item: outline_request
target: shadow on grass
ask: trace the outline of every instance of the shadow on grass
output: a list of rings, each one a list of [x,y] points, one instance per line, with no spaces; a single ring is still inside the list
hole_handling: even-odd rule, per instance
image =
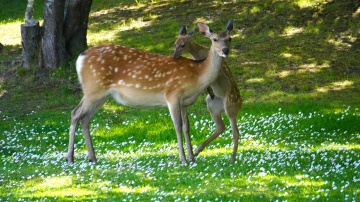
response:
[[[234,49],[228,61],[233,70],[245,99],[250,102],[268,102],[293,103],[306,101],[315,102],[334,102],[350,104],[357,103],[360,86],[360,61],[358,57],[359,29],[356,25],[360,21],[359,14],[359,1],[336,1],[321,3],[314,3],[309,6],[303,5],[299,2],[290,1],[268,1],[261,3],[244,1],[224,4],[211,1],[204,1],[193,4],[189,1],[177,2],[157,2],[149,3],[150,8],[146,6],[130,7],[116,7],[100,15],[91,17],[90,30],[95,31],[105,30],[119,22],[123,22],[126,29],[121,29],[115,33],[115,37],[112,42],[153,52],[170,55],[175,37],[180,26],[184,24],[193,27],[196,21],[207,21],[214,30],[221,29],[228,18],[233,18],[236,30],[233,42]],[[197,36],[195,38],[202,43],[209,44],[208,40]],[[112,25],[101,26],[102,22],[107,22]],[[91,22],[97,22],[96,26],[91,25]],[[208,16],[209,10],[215,11]],[[179,18],[175,16],[184,16]]]

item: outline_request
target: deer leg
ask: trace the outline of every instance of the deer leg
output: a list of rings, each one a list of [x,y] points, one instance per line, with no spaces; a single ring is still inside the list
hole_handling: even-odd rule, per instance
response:
[[[231,159],[231,163],[235,163],[236,159],[236,156],[238,148],[239,134],[240,134],[239,131],[237,123],[237,118],[240,108],[236,105],[230,106],[226,105],[225,108],[225,112],[227,115],[229,119],[231,125],[233,137],[233,151]]]
[[[215,122],[216,128],[213,134],[196,149],[195,156],[196,156],[211,142],[221,134],[225,129],[225,125],[222,119],[221,115],[224,110],[223,103],[223,99],[218,97],[216,97],[213,99],[212,100],[210,96],[207,96],[206,100],[207,102],[208,109],[214,122]]]
[[[188,165],[188,163],[185,157],[185,156],[182,139],[182,119],[181,114],[180,103],[177,99],[175,102],[172,102],[168,101],[168,106],[170,113],[175,129],[177,137],[179,152],[179,154],[181,165]]]
[[[90,134],[89,128],[89,124],[91,119],[96,111],[105,103],[106,99],[107,98],[103,98],[99,100],[98,100],[88,108],[87,112],[85,113],[81,119],[82,128],[83,134],[87,148],[88,154],[89,162],[96,163],[97,163],[97,161],[94,150]]]
[[[187,149],[188,156],[191,160],[191,161],[195,163],[196,161],[193,152],[190,136],[190,129],[187,110],[186,106],[181,108],[182,123],[183,131],[185,138]]]
[[[233,151],[231,159],[231,163],[235,163],[237,153],[239,137],[239,132],[237,124],[237,118],[235,117],[230,117],[232,118],[229,117],[232,130],[233,138]]]
[[[87,145],[89,156],[93,154],[94,154],[94,152],[90,137],[89,128],[89,123],[90,119],[98,108],[102,106],[105,101],[105,99],[101,99],[96,102],[93,104],[85,99],[83,98],[79,104],[72,110],[71,115],[71,124],[69,132],[69,141],[67,157],[67,162],[70,164],[74,162],[74,151],[75,135],[77,123],[81,120],[82,127],[85,140]],[[96,159],[94,155],[91,160],[96,163]],[[89,151],[89,147],[90,149],[92,151]]]
[[[82,108],[83,102],[81,101],[74,109],[71,113],[71,125],[69,131],[69,141],[67,157],[67,162],[70,164],[74,162],[74,151],[75,133],[77,124],[80,119],[82,115],[81,112],[82,112]]]

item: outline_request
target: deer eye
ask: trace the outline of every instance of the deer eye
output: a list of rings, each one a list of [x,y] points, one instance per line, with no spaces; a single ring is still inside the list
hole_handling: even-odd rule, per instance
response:
[[[233,41],[232,40],[231,36],[229,39],[229,42]]]
[[[219,41],[215,38],[212,40],[215,42]]]
[[[182,44],[181,47],[184,48],[185,46],[185,44]]]

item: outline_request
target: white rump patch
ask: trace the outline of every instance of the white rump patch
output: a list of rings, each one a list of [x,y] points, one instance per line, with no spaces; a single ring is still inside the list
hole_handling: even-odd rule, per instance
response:
[[[83,68],[84,60],[86,59],[86,55],[82,55],[80,54],[76,61],[76,69],[80,83],[82,83],[81,74],[81,72]]]

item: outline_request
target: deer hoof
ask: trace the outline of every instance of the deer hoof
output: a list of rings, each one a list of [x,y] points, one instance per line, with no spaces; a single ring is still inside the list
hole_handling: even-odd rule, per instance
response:
[[[67,163],[70,165],[74,163],[74,160],[69,158],[66,158]]]

